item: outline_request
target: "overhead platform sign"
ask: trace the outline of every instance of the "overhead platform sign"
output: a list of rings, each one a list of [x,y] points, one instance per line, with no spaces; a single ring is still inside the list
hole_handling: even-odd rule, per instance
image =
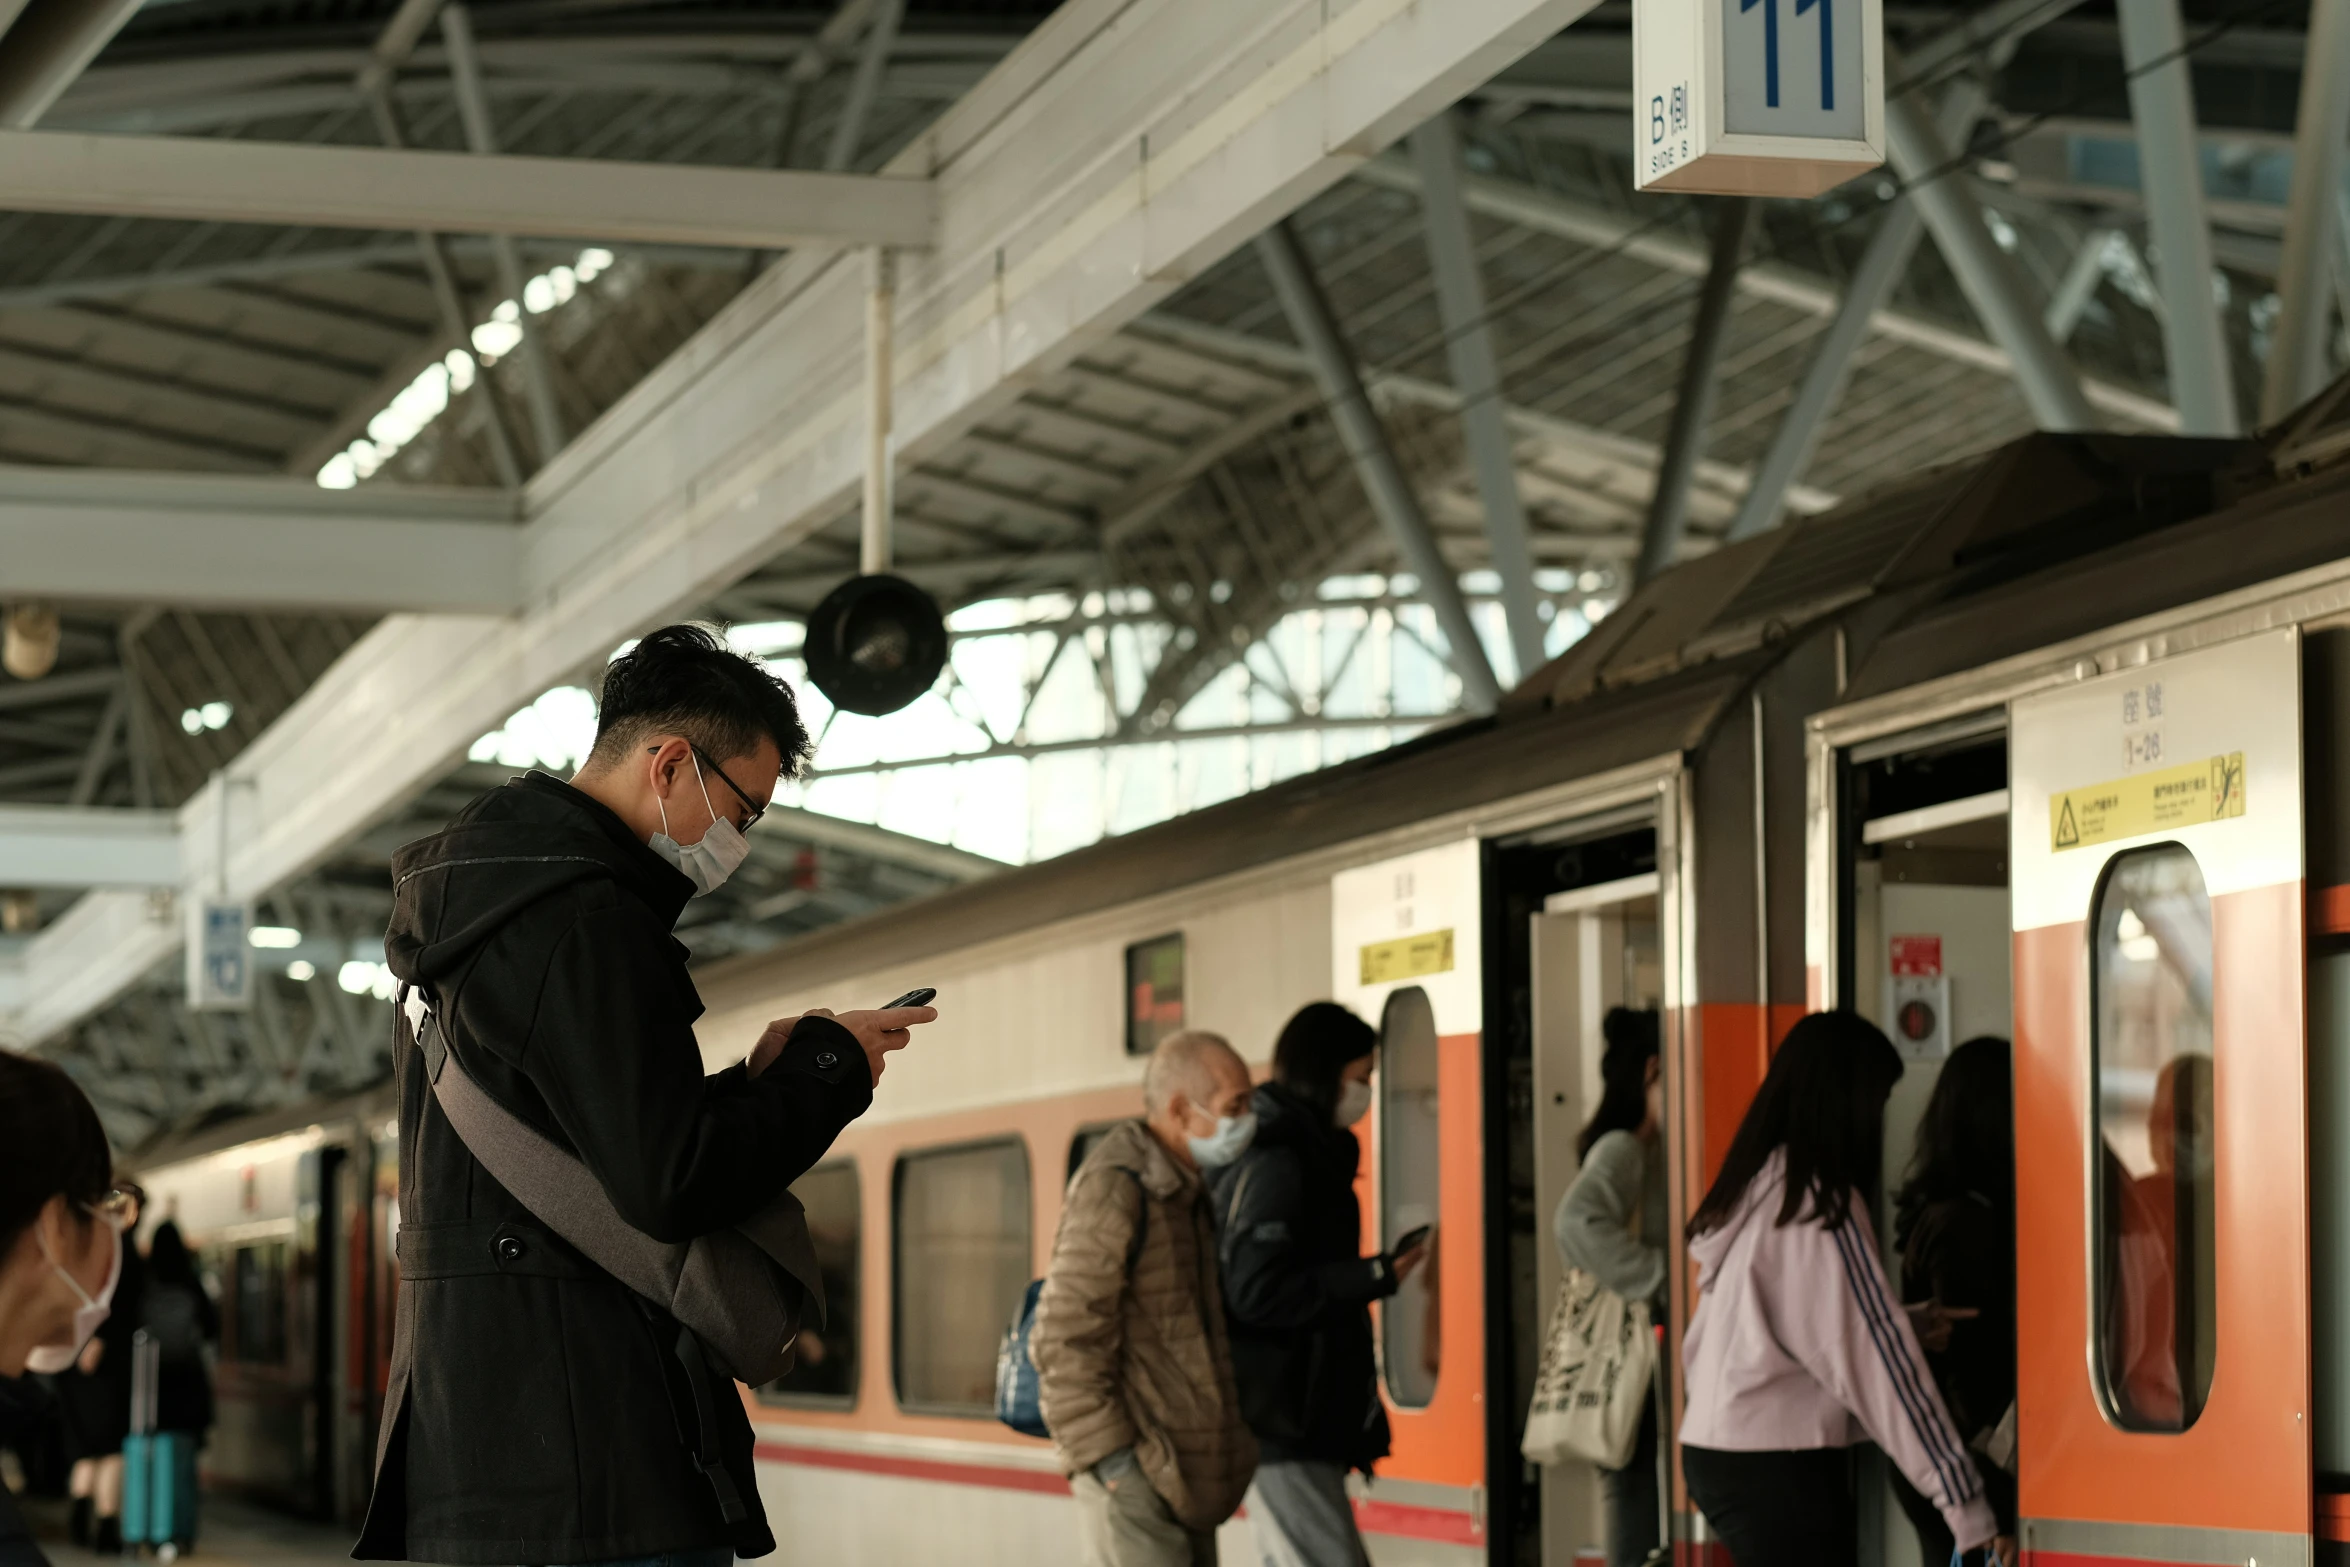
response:
[[[1634,0],[1636,185],[1645,190],[1802,198],[1815,196],[1885,162],[1883,0]]]

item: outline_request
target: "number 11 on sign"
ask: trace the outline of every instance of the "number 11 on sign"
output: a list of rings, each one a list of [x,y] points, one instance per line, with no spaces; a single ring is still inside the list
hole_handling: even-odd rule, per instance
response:
[[[1825,112],[1834,110],[1833,26],[1831,0],[1794,0],[1795,14],[1799,17],[1816,8],[1819,14],[1821,107]],[[1760,5],[1764,13],[1764,60],[1766,105],[1771,108],[1781,107],[1777,12],[1779,0],[1740,0],[1741,13]]]

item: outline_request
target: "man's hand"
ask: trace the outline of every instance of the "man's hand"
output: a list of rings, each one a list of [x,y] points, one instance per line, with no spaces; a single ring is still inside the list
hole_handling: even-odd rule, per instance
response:
[[[850,1031],[865,1052],[874,1084],[878,1086],[888,1052],[903,1048],[910,1042],[910,1028],[935,1020],[939,1012],[931,1006],[834,1013],[818,1007],[802,1015],[777,1020],[768,1024],[747,1063],[748,1074],[755,1078],[780,1054],[791,1033],[803,1017],[828,1017]]]
[[[1395,1278],[1399,1284],[1410,1277],[1428,1258],[1428,1242],[1424,1240],[1407,1251],[1397,1253],[1392,1259],[1392,1267]]]
[[[1959,1308],[1943,1306],[1937,1299],[1914,1303],[1904,1303],[1904,1311],[1908,1315],[1922,1347],[1930,1352],[1938,1353],[1947,1348],[1956,1323],[1980,1317],[1979,1308]]]

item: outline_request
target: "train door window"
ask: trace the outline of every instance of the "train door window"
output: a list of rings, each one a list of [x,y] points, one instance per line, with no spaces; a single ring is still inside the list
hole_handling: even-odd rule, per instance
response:
[[[2213,918],[2204,878],[2191,852],[2169,843],[2118,855],[2106,869],[2093,912],[2093,1062],[2097,1131],[2096,1360],[2108,1418],[2123,1429],[2177,1433],[2195,1424],[2211,1388],[2214,1344],[2214,1081],[2212,1047]]]
[[[1130,945],[1125,952],[1127,1015],[1125,1048],[1130,1056],[1149,1056],[1161,1040],[1185,1027],[1185,944],[1181,932]]]
[[[1018,1139],[910,1153],[898,1159],[893,1182],[893,1359],[897,1398],[902,1407],[915,1412],[984,1416],[992,1414],[996,1352],[1000,1335],[1017,1310],[1032,1268],[1030,1170],[1025,1144]]]
[[[823,1326],[804,1326],[794,1344],[794,1366],[784,1376],[758,1389],[762,1403],[839,1408],[854,1407],[858,1386],[861,1297],[861,1191],[855,1162],[846,1158],[820,1165],[806,1173],[790,1188],[802,1203],[825,1294],[826,1311]]]
[[[231,1336],[228,1351],[230,1358],[246,1364],[279,1364],[287,1359],[287,1292],[288,1242],[280,1239],[259,1241],[238,1246],[230,1255]]]
[[[1067,1179],[1072,1180],[1090,1153],[1109,1133],[1125,1123],[1123,1119],[1089,1124],[1079,1128],[1072,1138],[1068,1156]]]
[[[1377,1130],[1382,1239],[1389,1244],[1411,1229],[1436,1223],[1439,1207],[1438,1041],[1431,1002],[1422,987],[1407,986],[1390,993],[1382,1015],[1379,1067],[1380,1119]],[[1430,1260],[1381,1306],[1382,1356],[1389,1395],[1401,1407],[1424,1407],[1432,1401],[1439,1369],[1440,1304],[1434,1281],[1439,1272],[1433,1252]]]

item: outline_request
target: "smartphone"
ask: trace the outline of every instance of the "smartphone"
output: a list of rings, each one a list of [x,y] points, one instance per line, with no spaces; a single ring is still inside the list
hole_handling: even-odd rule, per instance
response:
[[[1390,1249],[1390,1256],[1399,1256],[1412,1250],[1422,1244],[1432,1231],[1433,1225],[1423,1224],[1408,1231],[1394,1242]]]
[[[882,1010],[888,1010],[924,1006],[929,1004],[937,994],[936,988],[920,987],[884,1004]]]

